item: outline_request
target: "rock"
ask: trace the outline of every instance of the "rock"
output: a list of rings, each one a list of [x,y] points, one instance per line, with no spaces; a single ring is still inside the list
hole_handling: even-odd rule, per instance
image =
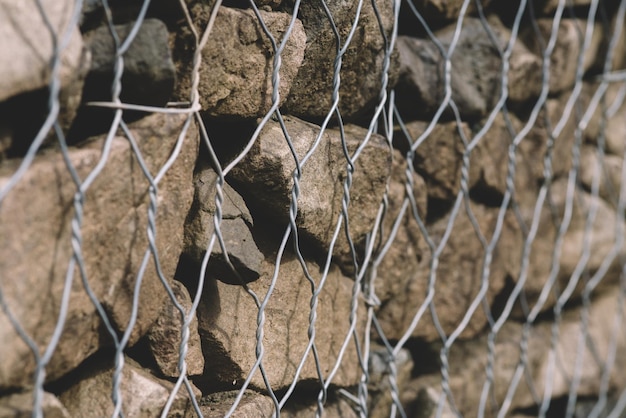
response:
[[[60,154],[51,152],[37,157],[24,176],[2,201],[0,208],[0,235],[6,243],[0,250],[0,270],[3,278],[22,278],[18,280],[3,280],[0,286],[8,308],[27,334],[42,348],[48,343],[57,320],[68,264],[73,253],[72,242],[73,201],[76,187]],[[126,137],[113,137],[106,164],[87,191],[84,201],[81,235],[83,257],[87,281],[117,330],[126,330],[131,316],[133,289],[142,259],[148,248],[146,231],[149,200],[148,191],[149,184],[138,165]],[[192,130],[187,135],[181,153],[159,184],[156,241],[161,269],[166,280],[172,279],[182,248],[184,220],[192,198],[192,169],[197,155],[198,137]],[[111,340],[101,336],[100,319],[81,282],[80,274],[75,273],[63,334],[51,361],[46,368],[46,379],[56,379],[75,367],[102,345],[110,344]],[[156,114],[129,126],[148,168],[154,176],[170,156],[183,126],[185,116]],[[9,343],[0,345],[0,388],[21,387],[30,384],[35,368],[35,362],[30,350],[18,336],[5,314],[0,313],[0,340]],[[148,330],[161,311],[166,293],[154,269],[154,263],[149,260],[141,288],[138,316],[129,341],[131,345]],[[82,180],[97,166],[104,138],[98,136],[87,146],[69,151],[69,159]],[[0,188],[4,188],[15,171],[17,163],[0,165]]]
[[[613,366],[608,376],[608,393],[614,388],[623,388],[626,383],[622,372],[626,357],[626,336],[623,329],[607,318],[614,318],[620,308],[618,304],[619,292],[615,289],[595,299],[590,306],[587,330],[587,341],[581,344],[581,322],[580,312],[574,311],[566,313],[558,327],[558,336],[554,350],[556,367],[550,359],[552,324],[548,322],[537,324],[530,329],[525,372],[512,396],[508,411],[536,406],[536,394],[545,394],[545,385],[550,381],[552,400],[568,395],[574,370],[578,367],[577,375],[580,379],[577,389],[578,398],[597,396],[601,391],[600,382],[611,348],[611,340],[615,341],[616,354]],[[487,362],[487,342],[485,337],[464,343],[459,343],[452,346],[449,359],[450,388],[459,412],[464,416],[476,415],[486,376],[485,369]],[[509,320],[498,334],[495,343],[494,381],[491,387],[490,397],[499,408],[505,398],[515,371],[520,361],[520,344],[523,325]],[[468,380],[476,383],[468,386]]]
[[[391,373],[389,365],[389,355],[385,347],[373,346],[370,352],[370,357],[369,368],[370,378],[368,382],[368,408],[369,406],[368,416],[377,417],[390,416],[391,407],[393,403],[392,392],[392,387],[390,381],[391,377]],[[395,362],[396,374],[394,378],[396,386],[401,388],[408,384],[411,379],[411,374],[414,364],[411,355],[407,349],[401,349],[396,357]]]
[[[444,401],[443,406],[440,412],[438,410],[439,402],[442,395],[441,382],[431,376],[416,379],[409,384],[405,386],[406,388],[401,395],[401,399],[403,404],[407,405],[406,411],[409,416],[413,416],[421,418],[433,418],[437,417],[444,418],[453,418],[458,417],[458,413],[454,411],[447,399]]]
[[[429,199],[448,200],[453,200],[460,190],[462,159],[465,148],[461,134],[461,129],[466,138],[471,139],[471,133],[467,124],[463,123],[459,127],[456,122],[438,123],[429,135],[415,150],[414,165],[416,172],[423,176],[426,183]],[[406,131],[411,137],[409,142],[412,143],[423,134],[428,126],[427,122],[415,121],[406,124]],[[402,131],[397,129],[394,135],[394,141],[402,142],[406,139]],[[405,146],[393,144],[403,150]]]
[[[371,2],[363,2],[354,33],[341,62],[339,96],[339,110],[344,121],[351,121],[368,116],[378,103],[383,92],[383,83],[385,55],[391,55],[386,89],[393,87],[397,78],[397,53],[388,51],[389,47],[386,43],[391,38],[394,21],[394,11],[392,2],[377,2],[376,6],[380,19],[380,23]],[[324,119],[331,109],[333,102],[333,78],[335,61],[337,54],[337,39],[321,2],[301,2],[298,14],[303,23],[307,38],[304,60],[293,82],[293,86],[285,103],[285,112],[307,120],[319,122]],[[359,3],[333,0],[325,3],[336,27],[343,47],[355,20]]]
[[[212,360],[206,364],[203,379],[207,385],[221,385],[233,388],[241,385],[256,362],[257,305],[243,287],[225,284],[220,281],[208,280],[198,311],[199,329],[205,358]],[[308,336],[311,293],[311,284],[306,278],[298,259],[289,259],[284,255],[273,292],[264,311],[263,344],[263,366],[273,391],[291,384],[294,379],[301,381],[318,381],[319,378],[312,352],[306,353],[306,360],[298,378],[295,372],[303,357],[309,340]],[[354,282],[342,276],[337,267],[331,267],[317,300],[315,327],[315,343],[322,373],[326,382],[338,358],[341,346],[349,333],[351,302]],[[357,385],[362,371],[351,362],[358,355],[351,339],[332,384],[343,386]],[[264,263],[263,274],[259,280],[248,284],[248,288],[261,298],[267,293],[274,270],[273,261]],[[365,318],[361,302],[357,301],[356,333],[362,332]],[[319,288],[321,273],[318,266],[307,263],[308,271]],[[266,388],[261,373],[256,369],[250,383],[257,388]]]
[[[440,327],[449,336],[461,323],[468,310],[481,289],[483,269],[484,249],[465,209],[462,205],[454,222],[452,232],[438,259],[438,265],[435,271],[434,297],[432,304],[437,314]],[[377,294],[384,295],[376,315],[386,338],[394,340],[400,338],[407,330],[418,310],[424,302],[428,292],[431,257],[431,251],[422,239],[421,248],[422,257],[417,267],[403,276],[400,281],[390,270],[378,270],[377,287]],[[522,240],[521,231],[512,213],[507,213],[504,218],[503,229],[494,252],[488,272],[488,285],[485,296],[486,304],[491,306],[495,298],[504,287],[509,276],[514,277],[519,271]],[[491,240],[496,224],[499,209],[471,203],[470,207],[481,232],[487,241]],[[428,341],[435,341],[441,339],[428,310],[410,335],[423,338]],[[483,309],[478,308],[469,319],[468,323],[461,334],[460,338],[471,338],[479,333],[488,322]],[[428,227],[429,235],[437,247],[451,219],[449,214]]]
[[[23,392],[0,397],[0,418],[25,417],[35,415],[33,408],[34,400],[32,392]],[[70,415],[58,398],[49,392],[44,392],[41,404],[41,413],[47,418],[70,418]]]
[[[233,418],[244,418],[267,417],[271,416],[274,412],[274,404],[271,397],[249,390],[244,393],[244,394],[236,409],[230,416]],[[216,392],[203,397],[199,403],[202,414],[206,417],[225,417],[234,403],[239,391],[234,389],[234,391]],[[185,418],[194,418],[198,415],[190,409]]]
[[[622,188],[622,175],[623,159],[614,155],[604,155],[601,160],[597,148],[589,146],[584,146],[581,151],[580,172],[580,180],[583,187],[587,190],[591,190],[597,176],[599,185],[598,195],[615,209],[617,209],[619,202],[619,195]]]
[[[580,260],[585,260],[585,276],[592,277],[602,266],[606,259],[611,262],[600,283],[600,288],[614,285],[619,279],[622,266],[620,260],[626,253],[625,248],[618,248],[617,256],[612,260],[608,258],[615,244],[620,238],[618,234],[621,228],[626,228],[621,215],[615,213],[608,203],[576,187],[572,197],[573,201],[571,219],[563,238],[555,284],[557,291],[562,292],[568,284],[576,270]],[[537,301],[541,291],[546,284],[552,267],[556,235],[564,216],[567,198],[567,179],[562,179],[555,182],[550,189],[551,205],[544,204],[538,226],[540,233],[534,241],[531,251],[528,274],[524,288],[527,305],[532,309]],[[578,276],[578,282],[570,299],[579,297],[587,279]],[[555,305],[555,293],[551,292],[543,303],[542,312],[549,309]],[[587,226],[587,216],[593,204],[596,208],[595,216],[589,226],[589,234],[585,233]]]
[[[55,54],[52,36],[36,3],[14,2],[7,0],[0,0],[0,8],[3,12],[0,18],[0,107],[0,160],[7,157],[22,157],[43,125],[50,112],[49,106],[51,85],[54,77],[58,80],[58,100],[59,106],[57,119],[63,132],[67,132],[75,117],[81,100],[84,79],[90,64],[90,54],[84,46],[77,24],[72,22],[75,2],[67,0],[56,1],[46,0],[41,2],[41,9],[53,29],[58,42],[66,42],[59,54],[58,74],[53,75],[53,67]],[[44,132],[46,136],[45,145],[55,139],[54,132]],[[40,28],[35,30],[26,28]]]
[[[289,418],[313,418],[322,415],[329,418],[355,418],[360,416],[359,411],[353,408],[352,403],[347,400],[346,398],[332,394],[333,399],[326,402],[323,406],[323,412],[318,414],[318,405],[312,401],[317,397],[317,391],[309,396],[311,401],[307,402],[298,402],[297,400],[287,405],[285,409],[281,412],[281,416]]]
[[[180,352],[181,335],[183,324],[180,312],[169,299],[166,299],[161,312],[156,321],[147,334],[150,350],[161,372],[168,377],[177,377],[181,374],[178,367]],[[205,362],[202,353],[200,339],[197,326],[197,320],[195,313],[189,327],[189,338],[185,360],[187,367],[187,375],[191,376],[202,374]],[[182,283],[172,279],[170,285],[178,303],[183,307],[187,316],[192,306],[192,300],[187,290]]]
[[[176,72],[168,44],[168,31],[164,23],[156,19],[145,19],[141,24],[137,33],[123,57],[123,71],[121,85],[120,99],[126,103],[164,107],[170,99],[176,79]],[[84,101],[111,101],[111,90],[114,78],[116,59],[115,43],[108,26],[102,26],[85,35],[85,41],[91,52],[93,58],[90,70],[85,83]],[[115,25],[115,29],[120,40],[120,46],[129,35],[136,22],[131,22],[123,25]]]
[[[48,87],[51,82],[52,75],[51,60],[55,57],[53,39],[36,4],[6,0],[1,0],[0,7],[4,11],[0,17],[0,42],[2,77],[0,77],[0,101],[22,93]],[[72,24],[73,15],[76,11],[72,0],[42,0],[41,6],[47,20],[60,38],[67,36],[70,40],[61,53],[59,79],[62,89],[70,87],[77,79],[85,60],[82,40],[77,26]]]
[[[220,7],[213,29],[207,43],[202,52],[202,65],[200,69],[200,78],[199,91],[201,108],[212,116],[222,116],[244,118],[263,117],[272,106],[272,78],[274,54],[271,43],[251,10],[243,10]],[[306,37],[301,21],[297,19],[281,56],[279,91],[279,102],[281,105],[288,95],[304,56]],[[291,16],[285,13],[260,11],[263,21],[276,40],[276,44],[279,45],[290,23]]]
[[[121,376],[120,393],[122,401],[122,413],[127,417],[146,418],[160,416],[174,386],[171,382],[157,378],[126,357]],[[114,367],[99,365],[84,373],[83,377],[60,395],[60,399],[71,415],[76,417],[97,416],[112,416],[115,408],[111,395],[113,381]],[[184,384],[175,396],[167,417],[183,417],[191,406],[190,396]],[[193,396],[200,398],[200,393],[195,387]]]
[[[229,258],[236,270],[236,275],[227,264],[219,242],[215,241],[209,261],[208,270],[218,273],[217,277],[224,282],[232,284],[254,281],[259,277],[264,256],[256,245],[251,230],[253,220],[243,199],[231,186],[225,183],[223,189],[222,221],[220,229]],[[209,166],[198,169],[194,177],[195,191],[194,201],[185,225],[185,251],[199,266],[202,262],[214,231],[214,218],[216,210],[216,184],[219,177]]]
[[[440,20],[457,20],[464,2],[463,0],[419,0],[413,2],[413,4],[427,22],[430,22]],[[470,2],[467,8],[466,15],[475,13],[477,10],[475,2]],[[482,8],[486,8],[490,4],[492,0],[482,0],[480,1]]]
[[[606,112],[603,117],[602,102],[599,104],[584,133],[585,140],[593,144],[598,144],[601,137],[603,137],[604,141],[605,150],[608,154],[612,154],[623,157],[625,148],[625,142],[623,139],[623,133],[626,129],[626,101],[624,100],[626,96],[626,83],[612,83],[608,88],[605,94],[605,98]],[[596,92],[598,85],[594,84],[590,85],[586,84],[586,95],[590,97]],[[604,122],[602,117],[607,118]]]
[[[497,19],[492,18],[489,23],[491,28],[498,40],[498,46],[494,45],[478,18],[466,18],[462,27],[459,39],[451,59],[451,80],[452,98],[457,106],[463,120],[474,120],[483,118],[490,113],[500,97],[501,67],[501,58],[497,48],[504,49],[509,41],[511,34]],[[433,42],[429,40],[399,36],[396,44],[400,54],[400,77],[396,88],[398,108],[406,120],[417,117],[432,116],[445,98],[444,80],[444,59]],[[523,102],[539,95],[541,88],[541,61],[520,42],[514,44],[509,62],[508,83],[508,99],[513,102]],[[455,24],[435,33],[437,38],[447,49],[454,38]]]
[[[392,174],[388,186],[388,204],[377,239],[380,244],[374,250],[374,257],[370,266],[372,281],[376,296],[383,304],[393,299],[401,286],[409,281],[417,269],[421,267],[420,263],[424,255],[424,246],[423,237],[410,205],[402,215],[401,212],[405,199],[408,199],[406,186],[407,182],[407,175],[406,171],[407,161],[396,151],[393,156],[392,167]],[[427,206],[426,188],[424,181],[419,175],[412,173],[414,188],[413,197],[417,207],[418,214],[425,222]],[[402,217],[395,236],[390,237],[394,226],[400,216]],[[390,246],[386,248],[389,238],[393,238]]]
[[[548,14],[553,13],[557,8],[559,4],[559,0],[535,0],[534,2],[536,5],[538,11],[543,14]],[[572,7],[575,6],[589,6],[592,2],[592,0],[573,0],[569,3],[566,5]]]
[[[300,182],[296,223],[299,234],[313,243],[317,248],[327,252],[342,209],[344,180],[347,175],[346,161],[341,143],[341,132],[337,129],[326,129],[317,148],[303,166]],[[265,215],[286,228],[288,223],[294,172],[296,165],[279,123],[268,121],[250,152],[232,171],[232,175],[246,199],[254,199]],[[390,150],[383,137],[373,134],[355,162],[350,193],[350,204],[348,208],[350,235],[354,243],[360,243],[372,228],[385,191],[386,182],[390,174]],[[292,117],[284,117],[285,124],[299,161],[301,161],[314,144],[320,131],[319,127]],[[367,129],[347,124],[344,128],[346,146],[351,156],[367,137]],[[353,259],[343,229],[334,248],[335,257]]]
[[[561,19],[553,52],[550,57],[550,93],[555,94],[570,89],[575,83],[579,55],[584,52],[582,67],[585,73],[595,62],[603,39],[602,30],[599,24],[595,28],[587,48],[582,51],[586,21],[577,19]],[[554,22],[552,18],[537,19],[537,28],[530,26],[520,33],[520,38],[531,51],[541,58],[544,54],[542,45],[546,45],[550,38]]]

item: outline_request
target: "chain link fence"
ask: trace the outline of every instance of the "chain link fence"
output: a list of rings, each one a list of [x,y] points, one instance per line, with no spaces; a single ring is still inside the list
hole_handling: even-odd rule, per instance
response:
[[[2,57],[7,74],[24,74],[26,88],[3,85],[0,149],[0,226],[3,245],[0,267],[0,358],[0,410],[43,416],[58,407],[60,416],[511,416],[626,417],[625,250],[624,246],[626,97],[625,1],[353,1],[145,1],[34,1],[17,4],[0,0],[7,27],[40,32],[40,39],[18,34],[39,57],[32,77],[11,62],[26,58]],[[171,78],[152,64],[142,68],[152,51],[139,42],[157,42],[160,32],[171,56],[154,53],[158,62],[171,61]],[[172,354],[169,373],[159,361],[159,341]],[[164,26],[157,36],[141,34],[148,25]],[[25,27],[20,13],[30,15],[40,27]],[[151,398],[139,388],[150,388],[152,378],[160,387]],[[161,335],[155,329],[166,317],[172,319]],[[108,73],[95,70],[104,59]],[[74,48],[78,37],[86,46]]]

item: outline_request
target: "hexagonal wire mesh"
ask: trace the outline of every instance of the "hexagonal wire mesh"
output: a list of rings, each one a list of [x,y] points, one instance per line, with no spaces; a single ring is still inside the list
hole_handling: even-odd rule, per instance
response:
[[[51,2],[36,0],[28,12],[38,14],[52,48],[47,70],[47,114],[23,153],[3,150],[0,186],[0,223],[6,239],[0,278],[2,357],[13,360],[0,372],[0,390],[5,399],[20,391],[30,393],[32,416],[43,416],[50,392],[61,399],[66,416],[152,416],[131,405],[129,398],[144,396],[124,385],[128,368],[142,366],[169,383],[154,410],[162,416],[177,416],[179,397],[188,400],[184,416],[351,416],[625,416],[626,390],[620,370],[626,356],[624,316],[624,152],[626,76],[623,26],[626,1],[450,1],[394,1],[172,2],[75,2],[63,31],[51,15]],[[101,118],[109,124],[91,149],[85,145],[86,133],[63,127],[66,51],[79,26],[87,39],[92,21],[102,22],[114,41],[109,99],[83,101],[81,107],[111,111],[77,118]],[[145,22],[155,17],[165,21],[173,50],[177,72],[176,99],[163,106],[124,100],[130,48]],[[142,319],[148,304],[141,288],[157,286],[162,294],[157,307],[171,302],[179,325],[173,343],[177,372],[169,375],[155,365],[146,336],[159,315]],[[77,373],[93,358],[112,360],[104,409],[80,410],[80,404],[94,406],[71,389],[90,375]],[[200,255],[190,262],[188,205],[168,196],[196,184],[194,206],[206,215],[199,221],[205,234]],[[115,190],[138,182],[141,198],[131,211],[141,221],[90,215],[117,207]],[[157,158],[146,144],[155,134],[144,128],[176,116],[166,154]],[[204,371],[188,373],[191,340],[200,327]],[[119,240],[95,230],[100,219],[117,236],[121,222],[133,235]],[[84,331],[72,304],[87,303],[91,330]],[[174,165],[195,164],[195,176],[167,178]],[[174,277],[185,284],[192,297],[185,306],[171,284]],[[125,282],[98,282],[119,273],[108,264],[123,261]],[[252,250],[238,241],[255,240],[262,262],[246,261]],[[252,57],[249,65],[237,66],[256,53],[266,61],[262,75]],[[213,174],[210,191],[199,192],[208,166]],[[44,193],[31,210],[24,207],[25,195]],[[127,173],[115,164],[121,151],[133,169]],[[57,187],[48,178],[57,175],[58,196],[31,187]],[[180,203],[183,218],[162,217]],[[248,233],[241,233],[228,222],[238,216]],[[140,116],[157,115],[140,129]],[[123,35],[114,23],[131,22]],[[177,273],[163,257],[178,259]],[[78,407],[65,405],[68,397],[78,397]],[[67,351],[79,353],[69,367]],[[240,88],[227,84],[241,74]],[[292,41],[304,32],[307,44]],[[53,229],[43,229],[47,214]],[[228,44],[236,33],[241,43]],[[123,300],[123,310],[110,299]]]

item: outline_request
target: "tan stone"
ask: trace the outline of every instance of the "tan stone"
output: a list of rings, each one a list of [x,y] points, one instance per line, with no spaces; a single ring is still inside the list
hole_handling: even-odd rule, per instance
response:
[[[161,372],[167,377],[178,377],[180,373],[179,367],[181,336],[184,325],[181,312],[177,309],[171,299],[166,298],[163,305],[162,310],[154,324],[150,329],[147,335],[150,349]],[[199,375],[203,372],[205,361],[202,353],[197,320],[195,312],[189,325],[189,338],[187,343],[185,360],[187,369],[187,375]],[[192,300],[187,290],[182,283],[173,279],[170,284],[174,297],[184,310],[184,315],[188,315],[192,305]]]
[[[580,180],[585,189],[592,191],[595,183],[597,182],[598,188],[598,195],[605,201],[610,204],[613,208],[617,208],[619,201],[620,192],[622,188],[622,183],[623,159],[617,156],[605,154],[601,157],[596,147],[584,146],[581,151],[580,174]]]
[[[0,418],[28,417],[34,415],[34,397],[32,392],[24,392],[0,397]],[[44,391],[41,403],[41,413],[47,418],[70,418],[69,413],[61,403],[57,397],[50,393]]]
[[[37,157],[24,176],[2,201],[0,208],[0,234],[6,244],[0,248],[1,291],[9,310],[24,330],[42,350],[48,344],[59,314],[65,278],[72,253],[72,219],[74,215],[73,200],[77,189],[60,154],[51,152]],[[116,330],[126,330],[131,314],[133,289],[142,259],[148,248],[146,231],[149,201],[148,182],[137,163],[126,138],[113,137],[103,169],[86,191],[81,231],[82,251],[87,282],[107,312]],[[158,201],[156,243],[161,268],[167,281],[173,276],[182,247],[183,223],[192,198],[192,170],[196,159],[198,143],[197,135],[192,129],[187,135],[180,154],[158,185]],[[102,345],[112,342],[103,336],[100,319],[82,284],[79,272],[74,271],[65,326],[60,341],[46,370],[47,379],[56,379],[73,368]],[[184,117],[156,114],[131,125],[130,129],[148,167],[154,176],[170,156],[183,126]],[[0,340],[10,344],[0,344],[0,388],[18,387],[30,384],[36,365],[30,350],[16,333],[7,316],[0,313]],[[140,307],[130,340],[131,344],[147,331],[159,314],[166,293],[154,269],[154,262],[149,260],[142,284],[139,300]],[[69,159],[82,180],[95,168],[102,154],[103,137],[92,139],[90,145],[69,151]],[[5,187],[14,172],[16,162],[9,161],[0,168],[0,187]]]
[[[203,110],[214,116],[261,117],[269,110],[272,104],[272,80],[274,52],[269,39],[252,11],[220,7],[210,37],[202,52],[202,64],[200,72],[199,96]],[[289,92],[303,60],[306,41],[306,36],[301,22],[297,19],[281,56],[280,79],[278,89],[280,105],[284,101]],[[277,45],[281,43],[290,23],[291,17],[288,13],[259,11],[266,26],[274,37]]]
[[[426,183],[429,198],[433,199],[450,200],[454,199],[460,189],[462,158],[465,149],[461,133],[467,138],[471,138],[471,133],[467,124],[463,123],[459,126],[456,122],[437,123],[432,131],[415,150],[414,165],[416,172],[423,176]],[[426,130],[429,124],[421,121],[415,121],[406,124],[406,131],[411,137],[409,142],[414,143]],[[395,133],[395,146],[402,150],[409,148],[403,143],[407,140],[399,129]]]
[[[306,279],[299,261],[284,255],[278,276],[263,317],[263,366],[273,390],[290,385],[294,379],[301,381],[319,379],[312,351],[307,352],[311,296],[311,285]],[[212,359],[206,365],[203,377],[209,384],[241,385],[256,362],[257,326],[258,309],[253,299],[241,286],[229,285],[213,279],[208,282],[198,309],[199,329],[206,358]],[[342,276],[338,268],[332,267],[317,298],[314,324],[316,345],[323,379],[327,379],[339,357],[340,350],[350,326],[350,316],[353,281]],[[337,385],[346,386],[357,384],[361,375],[360,367],[355,367],[354,361],[357,357],[353,339],[349,338],[347,349],[341,360],[340,367],[331,382]],[[265,263],[261,278],[247,286],[262,300],[269,288],[274,268],[272,261]],[[357,336],[363,329],[364,313],[361,309],[363,303],[357,300],[358,306],[356,321]],[[316,284],[320,286],[321,273],[318,266],[307,262],[308,270]],[[260,372],[256,368],[251,382],[255,387],[266,388]],[[299,376],[295,377],[295,372],[305,354],[305,361]]]
[[[603,32],[599,24],[595,25],[593,33],[586,48],[582,50],[587,21],[577,19],[565,19],[560,20],[555,46],[550,58],[550,84],[549,91],[554,94],[569,89],[574,85],[578,68],[578,57],[583,52],[582,69],[583,73],[595,64],[603,39]],[[550,38],[554,22],[553,18],[543,18],[537,20],[537,25],[540,35],[537,35],[535,27],[529,26],[520,33],[520,37],[532,52],[541,57],[545,54],[541,46],[547,44]]]
[[[438,258],[438,264],[435,271],[434,293],[432,302],[442,329],[448,336],[459,326],[481,288],[485,250],[466,212],[466,208],[462,205],[453,225],[452,233]],[[388,300],[382,300],[377,316],[386,337],[390,339],[398,339],[406,332],[419,309],[425,301],[429,287],[432,253],[422,239],[422,258],[417,268],[400,280],[387,271],[378,270],[377,293],[387,295]],[[504,287],[507,277],[518,273],[522,241],[519,227],[512,213],[507,213],[504,218],[503,228],[487,272],[485,300],[490,307],[495,297]],[[487,243],[491,240],[496,225],[499,209],[472,203],[470,206],[474,217]],[[488,322],[483,310],[480,305],[468,319],[467,326],[462,330],[461,338],[470,338],[478,334]],[[430,311],[428,309],[411,335],[429,340],[439,340],[440,336],[433,322]],[[428,226],[428,232],[435,245],[438,246],[451,219],[449,215]]]
[[[347,161],[344,155],[340,129],[326,129],[315,151],[302,166],[297,205],[296,225],[302,238],[310,240],[319,249],[327,253],[341,212],[344,195],[344,181],[347,176]],[[263,213],[283,228],[288,225],[294,173],[296,164],[281,127],[278,122],[268,122],[250,152],[232,172],[232,177],[239,183],[242,194],[246,199],[254,199]],[[384,138],[373,133],[354,163],[354,171],[349,192],[350,204],[348,209],[350,237],[357,245],[373,227],[384,193],[391,166],[391,151]],[[303,159],[315,143],[321,127],[290,117],[285,117],[284,122],[299,161]],[[344,128],[346,146],[350,154],[354,153],[367,137],[367,129],[347,124]],[[352,257],[348,242],[343,228],[333,250],[335,256]]]
[[[603,139],[606,153],[623,157],[625,148],[624,133],[626,130],[626,83],[611,83],[605,93],[604,102],[600,102],[586,128],[584,134],[586,141],[595,144],[600,144],[600,139]],[[597,92],[598,84],[585,84],[585,94],[590,97]]]
[[[84,64],[83,45],[78,26],[72,23],[72,15],[76,12],[73,0],[45,0],[41,2],[42,10],[45,14],[46,21],[34,2],[15,2],[11,0],[1,0],[0,7],[3,11],[0,17],[0,65],[2,72],[0,79],[0,101],[15,95],[48,87],[52,77],[51,61],[54,56],[54,48],[53,37],[46,25],[47,20],[55,31],[56,41],[60,43],[70,40],[60,54],[59,79],[63,88],[71,86]]]
[[[609,372],[608,388],[623,388],[626,383],[622,371],[625,367],[626,339],[623,328],[608,318],[615,318],[621,308],[618,303],[619,293],[616,288],[594,300],[589,309],[587,342],[581,342],[581,317],[579,311],[572,311],[565,314],[559,327],[556,346],[551,350],[552,326],[550,322],[536,324],[529,332],[525,377],[520,380],[512,393],[512,401],[508,408],[508,413],[520,407],[529,407],[535,405],[535,399],[527,383],[529,378],[535,393],[543,395],[547,382],[551,381],[551,398],[556,399],[569,393],[571,379],[576,372],[579,379],[577,394],[581,397],[598,395],[604,365],[609,355],[610,345],[614,341],[616,345],[615,363]],[[485,368],[487,364],[487,342],[485,337],[465,343],[458,343],[452,347],[449,360],[450,386],[456,406],[464,416],[475,416],[486,377]],[[495,341],[494,381],[491,386],[490,397],[500,409],[510,387],[512,378],[520,360],[520,345],[523,325],[510,320],[499,332]],[[498,409],[492,410],[488,402],[485,416],[495,416]],[[467,381],[475,382],[468,386]]]
[[[563,237],[555,280],[554,287],[560,294],[571,282],[574,287],[570,299],[579,297],[586,282],[584,275],[591,277],[600,270],[605,262],[610,262],[599,284],[600,289],[612,285],[619,280],[622,267],[620,260],[626,254],[626,250],[615,246],[619,239],[618,232],[626,230],[621,215],[616,214],[608,203],[579,189],[573,189],[571,220]],[[538,235],[532,244],[528,271],[524,286],[524,291],[528,306],[532,309],[537,302],[541,291],[547,285],[553,263],[555,240],[560,223],[563,219],[567,198],[567,180],[563,179],[554,183],[550,190],[553,207],[545,204],[540,215],[538,226]],[[551,308],[556,302],[554,292],[550,292],[542,303],[540,312]],[[587,217],[594,204],[596,215],[590,225],[590,232],[586,235]],[[578,265],[583,260],[586,271],[581,275],[574,276]],[[616,248],[615,258],[609,258],[614,248]]]
[[[136,418],[148,418],[160,416],[174,387],[174,383],[155,377],[131,360],[126,357],[120,380],[119,394],[121,401],[121,410],[124,416]],[[111,395],[113,386],[114,368],[103,364],[94,366],[89,370],[84,372],[84,376],[60,395],[60,399],[72,416],[77,417],[97,416],[101,417],[113,415],[115,408]],[[184,383],[176,394],[166,417],[183,417],[191,406],[190,396]],[[200,398],[200,392],[192,385],[193,397]]]

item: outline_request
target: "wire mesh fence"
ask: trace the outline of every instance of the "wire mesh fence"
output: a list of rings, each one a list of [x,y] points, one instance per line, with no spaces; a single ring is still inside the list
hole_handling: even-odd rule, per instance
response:
[[[79,416],[513,416],[626,417],[625,248],[624,244],[626,97],[626,35],[623,29],[626,1],[318,1],[51,1],[0,2],[0,24],[19,54],[1,54],[6,81],[0,87],[0,228],[3,242],[0,263],[0,414]]]

